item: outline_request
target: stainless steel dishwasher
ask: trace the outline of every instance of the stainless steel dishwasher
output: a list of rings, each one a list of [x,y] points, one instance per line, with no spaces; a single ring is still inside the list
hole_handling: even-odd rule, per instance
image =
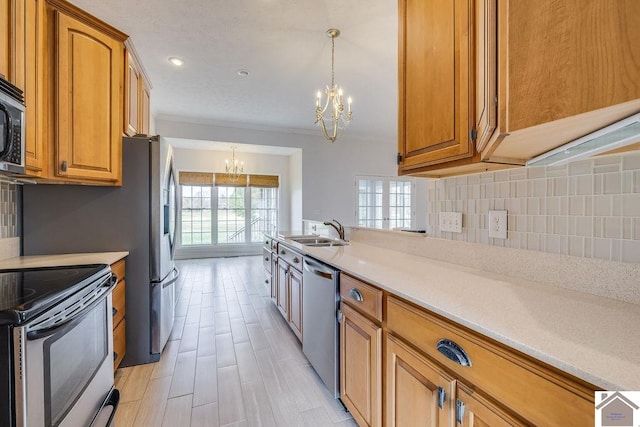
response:
[[[302,344],[303,352],[329,390],[337,399],[340,395],[339,384],[339,326],[337,320],[337,313],[339,306],[339,270],[311,258],[304,257],[303,286],[303,337]]]

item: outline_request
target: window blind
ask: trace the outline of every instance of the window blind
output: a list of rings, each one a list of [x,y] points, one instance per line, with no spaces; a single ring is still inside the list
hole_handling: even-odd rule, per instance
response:
[[[215,185],[218,186],[241,187],[246,187],[248,182],[247,175],[243,174],[239,175],[238,179],[234,181],[231,177],[224,173],[215,173]]]
[[[253,175],[249,175],[249,186],[253,187],[272,188],[279,188],[279,177],[274,175],[255,175],[251,174]]]
[[[179,171],[179,185],[213,185],[213,173],[201,172],[189,172]]]

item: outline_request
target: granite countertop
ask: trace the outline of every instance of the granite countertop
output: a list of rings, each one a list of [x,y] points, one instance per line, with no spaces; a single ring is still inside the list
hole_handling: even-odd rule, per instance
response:
[[[439,314],[606,390],[640,390],[640,306],[588,294],[501,275],[355,242],[339,247],[308,247],[282,237],[277,239],[303,253],[338,268],[427,309]]]
[[[29,268],[56,266],[76,265],[97,264],[111,264],[127,256],[129,253],[127,250],[120,252],[108,252],[86,253],[66,254],[44,255],[21,256],[7,259],[0,262],[0,269]]]

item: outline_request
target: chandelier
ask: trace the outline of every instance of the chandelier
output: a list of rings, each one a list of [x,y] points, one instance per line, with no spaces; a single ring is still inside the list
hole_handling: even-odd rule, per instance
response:
[[[321,90],[317,92],[316,107],[316,124],[321,127],[324,137],[332,143],[337,139],[338,132],[346,128],[352,117],[351,106],[352,100],[349,96],[347,100],[348,108],[346,113],[343,101],[343,90],[336,85],[334,75],[334,52],[335,40],[340,34],[339,29],[330,29],[325,32],[331,39],[332,46],[331,51],[331,84],[325,87],[326,98],[323,103]],[[325,118],[325,113],[329,114]]]
[[[230,163],[228,159],[225,162],[225,170],[226,174],[230,179],[232,183],[238,181],[240,175],[243,173],[244,163],[243,161],[239,162],[235,157],[235,152],[236,148],[231,146],[232,154],[232,159]]]

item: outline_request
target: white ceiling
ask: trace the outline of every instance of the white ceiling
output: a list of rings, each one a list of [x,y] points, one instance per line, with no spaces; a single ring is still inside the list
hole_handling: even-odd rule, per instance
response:
[[[353,136],[395,141],[397,125],[397,0],[141,0],[70,0],[75,4],[128,34],[132,40],[152,83],[152,112],[158,118],[184,118],[197,121],[230,122],[237,126],[250,125],[321,132],[315,125],[315,93],[330,82],[330,40],[324,32],[331,27],[339,28],[343,34],[336,40],[336,81],[353,99],[353,120],[345,132]],[[169,56],[179,56],[187,63],[178,69],[167,61]],[[250,72],[249,77],[239,77],[236,72],[242,68]]]

